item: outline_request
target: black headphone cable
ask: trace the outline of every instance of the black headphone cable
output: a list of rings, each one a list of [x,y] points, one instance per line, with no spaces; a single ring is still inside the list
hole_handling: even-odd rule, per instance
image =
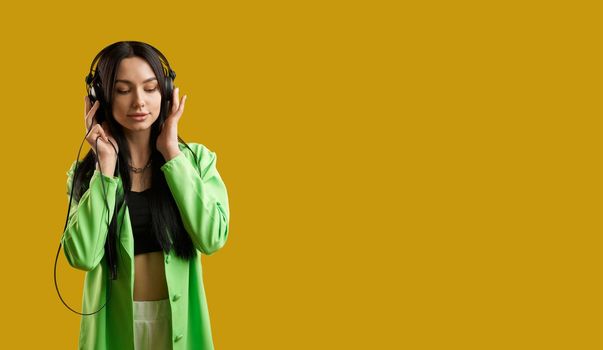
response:
[[[71,187],[69,204],[68,205],[68,211],[64,229],[56,255],[54,266],[54,280],[55,288],[61,301],[67,308],[75,313],[83,316],[87,316],[95,314],[102,310],[108,303],[111,297],[111,288],[112,280],[117,279],[117,271],[115,270],[115,266],[110,266],[111,272],[111,277],[109,281],[108,298],[104,305],[100,309],[93,313],[81,313],[71,308],[63,299],[59,290],[56,277],[56,270],[58,258],[62,247],[62,239],[65,233],[69,221],[69,217],[73,196],[75,177],[78,167],[78,161],[84,141],[93,127],[91,126],[81,143],[77,154]],[[105,185],[105,181],[102,175],[102,167],[98,159],[98,147],[97,147],[99,136],[95,139],[96,156],[97,154],[96,161],[99,166],[101,174],[101,179],[107,212],[107,224],[109,227],[109,208],[107,202],[107,198]],[[117,150],[114,144],[109,140],[117,155]],[[117,157],[117,169],[119,169],[119,157]],[[111,255],[111,249],[108,249],[109,258]],[[119,231],[117,241],[120,241],[120,233]],[[113,214],[117,216],[117,213]],[[121,229],[121,222],[120,227]]]

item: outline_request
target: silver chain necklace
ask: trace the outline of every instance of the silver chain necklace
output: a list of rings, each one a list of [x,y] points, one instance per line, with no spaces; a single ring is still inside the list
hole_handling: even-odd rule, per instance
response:
[[[151,158],[150,158],[146,166],[141,168],[137,168],[130,165],[129,166],[130,170],[134,172],[135,173],[140,173],[144,171],[145,169],[150,167],[152,160]]]

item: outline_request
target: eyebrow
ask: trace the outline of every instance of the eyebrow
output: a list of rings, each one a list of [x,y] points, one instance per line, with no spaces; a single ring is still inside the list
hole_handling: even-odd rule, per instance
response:
[[[131,81],[127,80],[118,79],[114,82],[118,83],[116,82],[122,82],[130,84],[134,84]],[[150,78],[149,78],[143,81],[143,83],[145,83],[153,80],[157,80],[157,78],[156,77],[152,77]]]

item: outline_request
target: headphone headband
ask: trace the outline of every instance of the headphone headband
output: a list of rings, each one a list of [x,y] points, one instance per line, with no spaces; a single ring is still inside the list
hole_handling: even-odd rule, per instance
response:
[[[165,79],[164,89],[168,103],[167,107],[169,111],[170,103],[172,97],[174,85],[174,81],[176,77],[176,72],[172,70],[166,57],[157,49],[153,46],[149,44],[137,41],[121,41],[112,44],[106,47],[99,52],[92,61],[88,75],[85,78],[86,88],[88,92],[88,95],[92,103],[97,100],[103,100],[102,94],[103,92],[101,83],[96,73],[98,62],[105,54],[113,49],[118,45],[125,43],[135,43],[142,44],[151,48],[158,56],[161,63]]]

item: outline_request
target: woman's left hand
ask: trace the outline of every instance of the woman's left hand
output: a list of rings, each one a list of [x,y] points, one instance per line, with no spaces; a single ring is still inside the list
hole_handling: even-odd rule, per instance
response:
[[[180,152],[178,145],[178,122],[184,110],[185,103],[187,96],[185,95],[179,100],[179,88],[176,87],[173,92],[173,101],[170,112],[163,125],[157,139],[156,145],[157,149],[163,156],[166,162],[178,155]]]

